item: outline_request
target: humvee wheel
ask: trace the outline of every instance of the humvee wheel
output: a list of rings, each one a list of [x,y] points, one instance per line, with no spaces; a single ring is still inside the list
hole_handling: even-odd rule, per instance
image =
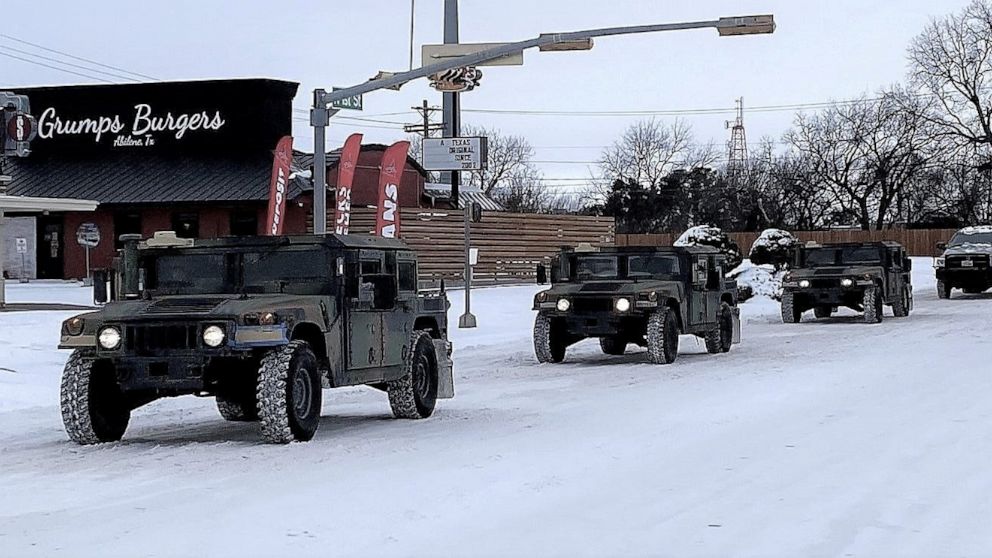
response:
[[[600,337],[600,344],[602,352],[608,355],[624,355],[628,342],[619,336]]]
[[[801,321],[802,313],[794,305],[794,294],[787,292],[782,294],[781,305],[781,315],[783,323],[798,323]]]
[[[938,280],[936,285],[937,289],[938,299],[950,299],[952,287],[943,281]]]
[[[271,350],[262,358],[259,370],[256,394],[258,415],[263,439],[271,443],[288,443],[294,441],[308,441],[314,436],[319,424],[322,398],[321,381],[316,358],[307,342],[300,340],[294,340],[284,346]]]
[[[65,429],[71,440],[81,444],[93,444],[120,440],[128,426],[130,415],[130,406],[125,394],[121,391],[112,368],[108,366],[95,366],[91,354],[77,349],[72,353],[65,366],[61,383],[61,412]]]
[[[863,295],[863,301],[864,323],[874,324],[882,322],[883,316],[883,303],[882,294],[877,285],[873,285],[866,288]]]
[[[649,361],[656,364],[669,364],[675,361],[678,355],[679,335],[678,323],[674,314],[670,308],[665,307],[654,312],[649,316],[646,337]]]
[[[413,419],[427,418],[432,414],[436,404],[438,387],[438,366],[434,343],[428,331],[415,330],[411,335],[405,367],[406,373],[399,379],[387,383],[387,391],[392,412],[396,418]]]
[[[831,316],[833,312],[833,308],[829,306],[818,306],[814,308],[814,313],[815,317],[819,319],[832,317]]]
[[[554,330],[551,317],[542,314],[538,314],[535,320],[533,332],[533,339],[535,354],[540,363],[558,363],[564,360],[566,349],[566,344],[559,337]]]
[[[223,395],[216,395],[216,404],[219,412],[224,419],[228,421],[239,422],[246,422],[257,421],[259,418],[256,398],[252,397],[248,399],[236,397],[230,397]]]
[[[911,306],[909,290],[907,287],[904,287],[901,293],[893,303],[892,308],[894,317],[905,317],[909,315]]]
[[[718,319],[718,326],[706,333],[705,342],[707,352],[713,354],[730,352],[733,340],[733,312],[730,305],[726,302],[722,302]]]

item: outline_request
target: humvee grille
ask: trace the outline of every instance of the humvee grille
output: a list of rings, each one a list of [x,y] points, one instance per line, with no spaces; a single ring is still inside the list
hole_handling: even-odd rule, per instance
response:
[[[839,278],[820,278],[811,280],[811,286],[814,288],[829,288],[840,287]]]
[[[989,267],[989,257],[984,255],[965,256],[961,255],[957,256],[947,256],[945,259],[945,266],[949,268],[961,268],[965,267],[972,268],[979,268],[983,269]],[[970,265],[963,262],[970,261]]]
[[[175,299],[163,299],[155,302],[144,310],[141,314],[170,314],[174,313],[187,314],[207,313],[226,299],[220,298],[206,298],[184,299],[177,298]]]
[[[578,313],[589,312],[608,312],[612,311],[614,302],[609,298],[575,298],[573,304],[574,312]]]
[[[620,290],[623,285],[622,283],[610,282],[604,282],[600,283],[591,283],[583,284],[580,291],[585,292],[591,291],[606,292],[614,292]]]
[[[141,355],[152,355],[169,350],[190,350],[198,347],[197,324],[157,324],[155,325],[130,325],[125,327],[124,338],[125,346],[128,350]]]

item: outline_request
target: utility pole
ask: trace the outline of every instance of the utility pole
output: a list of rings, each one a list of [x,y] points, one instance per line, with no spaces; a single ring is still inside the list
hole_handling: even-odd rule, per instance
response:
[[[424,99],[421,106],[410,107],[421,116],[422,124],[410,124],[404,125],[404,132],[418,134],[425,138],[431,137],[433,131],[444,131],[444,123],[431,123],[431,117],[433,113],[443,110],[435,106],[429,106],[428,101]]]

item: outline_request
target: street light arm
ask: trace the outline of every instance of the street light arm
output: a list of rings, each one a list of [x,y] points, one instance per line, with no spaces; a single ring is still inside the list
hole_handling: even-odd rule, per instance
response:
[[[380,79],[376,79],[354,86],[323,93],[319,102],[326,106],[335,101],[377,90],[400,85],[447,70],[477,65],[528,49],[558,43],[581,40],[599,37],[706,28],[719,28],[725,25],[724,20],[658,24],[637,26],[604,28],[562,33],[545,34],[533,39],[503,45],[486,50],[440,62]]]

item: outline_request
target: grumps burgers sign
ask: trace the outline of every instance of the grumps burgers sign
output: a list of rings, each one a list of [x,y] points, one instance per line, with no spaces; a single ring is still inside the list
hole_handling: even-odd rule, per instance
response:
[[[270,150],[284,136],[292,134],[292,102],[298,83],[264,79],[240,79],[30,88],[18,89],[18,93],[29,95],[37,122],[37,136],[32,145],[33,156],[111,153],[115,152],[142,151],[169,154],[257,153]]]
[[[68,135],[89,136],[97,145],[102,141],[110,141],[113,147],[153,147],[161,136],[172,135],[176,140],[180,140],[189,133],[216,131],[220,131],[226,122],[219,110],[210,113],[206,111],[174,114],[170,111],[157,114],[151,104],[139,103],[133,107],[133,114],[108,114],[74,119],[60,117],[56,107],[49,107],[42,112],[38,122],[39,129],[38,136],[44,139],[52,139]]]

